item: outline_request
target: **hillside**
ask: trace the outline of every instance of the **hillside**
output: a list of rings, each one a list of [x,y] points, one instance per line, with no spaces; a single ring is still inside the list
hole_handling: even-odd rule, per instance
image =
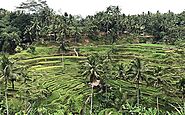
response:
[[[15,90],[12,91],[10,86],[8,89],[10,112],[11,114],[18,112],[21,114],[30,112],[34,115],[39,113],[60,115],[65,114],[88,114],[90,109],[90,100],[88,100],[91,94],[91,88],[86,81],[84,76],[82,74],[84,70],[80,69],[87,61],[87,57],[95,53],[97,53],[105,58],[108,52],[111,58],[111,70],[110,74],[111,76],[106,82],[110,88],[108,88],[107,92],[100,92],[100,88],[94,89],[94,95],[93,110],[95,114],[103,115],[110,113],[117,115],[123,112],[129,113],[127,104],[130,103],[133,107],[136,102],[136,83],[132,80],[125,80],[121,78],[116,78],[119,64],[123,63],[126,72],[129,68],[130,63],[136,58],[142,59],[141,61],[143,72],[146,76],[152,76],[152,72],[158,67],[162,68],[163,75],[159,77],[169,83],[161,88],[155,88],[149,84],[149,85],[144,81],[140,83],[141,87],[140,89],[141,95],[140,103],[143,107],[150,108],[156,108],[156,97],[159,96],[159,106],[162,112],[170,111],[175,109],[168,103],[175,105],[184,101],[181,97],[179,89],[177,89],[176,84],[180,78],[184,76],[184,66],[183,59],[184,49],[179,49],[173,46],[153,44],[125,44],[123,45],[118,45],[82,46],[78,47],[80,51],[84,56],[63,56],[57,53],[57,47],[36,47],[36,51],[32,53],[25,51],[10,56],[10,58],[14,60],[15,71],[22,71],[22,67],[27,76],[26,83],[23,83],[22,78],[17,78],[17,82],[15,82]],[[126,109],[123,105],[125,105]]]

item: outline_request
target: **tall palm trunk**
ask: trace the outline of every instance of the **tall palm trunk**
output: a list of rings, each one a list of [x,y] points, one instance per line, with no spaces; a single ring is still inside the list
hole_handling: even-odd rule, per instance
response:
[[[105,43],[108,43],[106,42],[108,38],[108,36],[109,24],[107,21],[106,26],[106,32]]]
[[[2,96],[3,94],[2,95],[3,89],[1,85],[1,81],[0,83],[0,101],[2,98]]]
[[[159,104],[158,95],[157,98],[157,115],[159,115]]]
[[[75,36],[74,43],[77,44],[77,38],[78,40],[77,35],[77,25],[75,28]]]
[[[182,100],[184,100],[184,93],[182,93]],[[183,86],[182,88],[182,92],[185,92],[185,90]]]
[[[90,115],[92,115],[93,111],[93,87],[92,85],[91,94],[91,102],[90,111]]]
[[[64,59],[63,53],[62,55],[62,64],[63,68],[65,68]]]
[[[7,92],[8,94],[7,90],[8,92],[7,88],[8,90],[8,81],[7,76],[3,77],[5,78],[5,96],[6,108],[6,115],[9,115],[8,100],[8,97]]]
[[[15,89],[14,86],[14,80],[11,80],[12,84],[12,89],[14,90]]]
[[[137,87],[136,85],[137,89],[137,106],[139,106],[140,102],[140,93],[139,80],[139,76],[140,78],[139,73],[138,71],[137,76],[137,85],[136,83]]]
[[[112,40],[112,44],[116,42],[116,35],[113,35],[117,33],[113,33]]]
[[[54,32],[54,41],[57,41],[57,32]]]
[[[137,104],[139,107],[140,98],[139,94],[140,90],[139,85],[139,79],[137,82]]]
[[[66,29],[64,29],[64,34],[61,41],[62,49],[62,50],[66,51],[65,45],[65,41],[67,37]]]
[[[106,86],[106,100],[108,103],[108,96],[107,85]],[[107,102],[106,105],[107,107]]]
[[[86,115],[86,105],[89,101],[90,97],[90,95],[85,102],[83,109],[83,113],[80,115]]]

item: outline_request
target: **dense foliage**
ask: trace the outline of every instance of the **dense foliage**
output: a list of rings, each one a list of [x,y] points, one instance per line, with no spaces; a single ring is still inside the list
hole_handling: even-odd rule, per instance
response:
[[[29,2],[22,3],[18,8],[17,6],[17,11],[10,12],[4,9],[0,9],[0,38],[0,51],[6,51],[4,52],[14,53],[16,46],[20,46],[24,49],[27,45],[24,44],[30,44],[34,41],[55,41],[61,44],[61,48],[65,50],[65,43],[82,43],[83,39],[87,39],[92,40],[99,41],[99,43],[115,43],[118,39],[124,40],[131,43],[137,43],[141,42],[144,43],[149,42],[154,43],[158,43],[160,42],[168,44],[177,44],[183,40],[184,40],[185,16],[184,10],[181,14],[176,14],[170,11],[166,13],[160,13],[159,11],[156,13],[151,13],[151,12],[135,15],[126,15],[121,13],[121,9],[117,6],[110,6],[104,11],[99,12],[92,16],[88,16],[84,18],[78,16],[74,16],[65,12],[64,14],[59,14],[55,13],[52,9],[48,7],[46,1],[41,1]]]
[[[74,16],[66,12],[62,14],[58,14],[51,9],[44,0],[34,0],[25,2],[19,5],[16,11],[8,11],[5,9],[0,9],[0,57],[1,61],[0,66],[0,114],[21,115],[27,114],[34,115],[63,115],[74,114],[86,115],[90,114],[107,115],[137,114],[152,115],[166,114],[171,115],[184,115],[185,103],[185,87],[184,56],[185,50],[184,46],[185,34],[185,11],[178,14],[172,12],[162,13],[158,12],[154,13],[149,12],[136,15],[126,15],[121,13],[121,9],[117,6],[110,6],[104,11],[99,12],[92,16],[88,16],[84,18],[80,16]]]

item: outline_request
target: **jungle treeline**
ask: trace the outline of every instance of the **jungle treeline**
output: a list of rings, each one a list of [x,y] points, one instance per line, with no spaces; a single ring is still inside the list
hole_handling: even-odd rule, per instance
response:
[[[9,11],[5,9],[0,8],[0,51],[11,53],[16,53],[16,47],[18,46],[24,49],[35,41],[52,41],[60,44],[64,49],[67,44],[73,44],[73,45],[89,41],[95,41],[96,43],[107,44],[111,44],[122,40],[129,43],[144,43],[149,42],[154,43],[177,44],[181,44],[184,39],[185,33],[185,11],[182,11],[182,13],[176,14],[169,10],[167,13],[160,13],[158,10],[156,13],[152,13],[149,11],[141,14],[133,15],[125,15],[118,6],[109,6],[103,11],[98,12],[94,15],[89,15],[85,17],[82,17],[78,15],[71,15],[66,12],[60,13],[56,13],[53,9],[48,6],[46,1],[42,0],[40,1],[24,2],[18,6],[15,11]]]

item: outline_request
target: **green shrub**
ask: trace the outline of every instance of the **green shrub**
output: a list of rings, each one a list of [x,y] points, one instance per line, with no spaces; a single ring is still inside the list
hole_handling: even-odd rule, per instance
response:
[[[19,46],[17,46],[15,50],[18,54],[19,53],[24,49]]]
[[[27,51],[29,53],[34,54],[36,50],[36,47],[32,46],[30,46]]]

